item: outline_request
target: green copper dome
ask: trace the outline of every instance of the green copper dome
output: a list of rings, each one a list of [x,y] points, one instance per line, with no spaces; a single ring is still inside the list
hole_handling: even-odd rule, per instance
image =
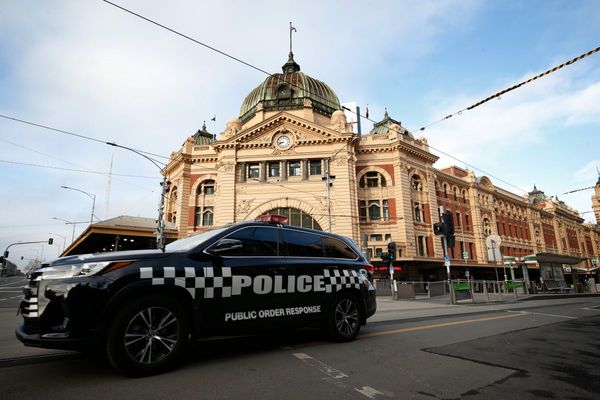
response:
[[[253,117],[257,110],[257,106],[261,103],[263,111],[279,111],[297,109],[301,109],[305,107],[306,100],[310,100],[311,107],[317,112],[329,116],[335,111],[340,109],[340,104],[337,96],[328,85],[301,72],[300,67],[293,59],[293,55],[291,52],[288,62],[282,67],[283,73],[274,74],[270,76],[247,96],[241,106],[239,120],[244,123]]]

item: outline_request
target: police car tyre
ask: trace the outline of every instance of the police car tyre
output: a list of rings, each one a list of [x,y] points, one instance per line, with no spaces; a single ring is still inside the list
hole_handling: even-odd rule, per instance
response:
[[[183,352],[189,339],[189,327],[183,306],[174,298],[163,295],[154,294],[132,299],[126,302],[110,323],[107,337],[106,348],[107,357],[112,366],[120,372],[134,376],[143,376],[156,374],[170,368]]]
[[[355,294],[348,293],[342,293],[336,296],[329,312],[327,332],[331,340],[338,342],[345,342],[353,340],[359,334],[362,317],[362,310]]]

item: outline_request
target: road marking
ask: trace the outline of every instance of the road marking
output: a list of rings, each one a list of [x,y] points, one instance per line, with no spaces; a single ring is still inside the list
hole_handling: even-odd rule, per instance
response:
[[[340,388],[347,389],[350,387],[341,380],[350,376],[312,357],[305,353],[293,353],[293,356],[300,360],[317,369],[334,380],[323,378],[330,383]],[[368,386],[364,386],[361,388],[352,388],[356,391],[371,399],[375,399],[375,396],[380,395],[386,395],[386,394]]]
[[[349,376],[342,372],[304,353],[294,353],[293,355],[297,358],[311,366],[319,370],[334,379],[346,378]]]
[[[2,284],[0,284],[0,287],[8,286],[12,285],[16,283],[23,282],[27,281],[27,279],[21,279],[23,280],[14,281]]]
[[[518,312],[535,315],[539,315],[552,317],[570,319],[577,319],[578,317],[567,316],[561,315],[552,314],[535,312],[525,311],[513,311],[507,310],[507,312]]]
[[[20,290],[3,290],[3,288],[0,288],[0,293],[21,293],[24,291]]]
[[[376,394],[377,395],[384,395],[384,393],[380,392],[377,390],[368,386],[364,386],[360,389],[356,388],[353,389],[371,399],[375,399]]]
[[[595,308],[599,306],[593,306],[595,307],[590,307],[582,308],[582,310],[596,311],[600,311],[600,308]]]
[[[7,298],[0,299],[0,301],[10,300],[13,299],[22,298],[21,294],[20,296],[16,296]]]
[[[523,312],[514,312],[513,314],[482,318],[449,322],[429,325],[423,325],[414,327],[397,329],[384,331],[361,334],[359,338],[373,337],[380,336],[395,334],[434,329],[451,326],[481,322],[495,320],[505,319],[520,316],[527,315]]]

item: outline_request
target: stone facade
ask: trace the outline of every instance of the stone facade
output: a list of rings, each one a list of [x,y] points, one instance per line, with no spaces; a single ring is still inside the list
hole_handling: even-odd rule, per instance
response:
[[[354,133],[343,112],[338,110],[329,115],[324,107],[313,107],[314,98],[295,96],[294,85],[277,87],[270,76],[268,82],[273,91],[264,102],[258,96],[260,86],[252,92],[252,101],[245,100],[243,110],[244,122],[236,118],[230,119],[218,140],[198,142],[196,137],[189,137],[180,149],[172,154],[166,173],[171,185],[166,204],[166,219],[175,223],[181,237],[228,224],[255,218],[265,213],[284,210],[290,217],[290,223],[326,230],[351,238],[366,250],[376,264],[391,238],[397,245],[397,262],[412,279],[426,279],[434,271],[444,271],[441,239],[433,235],[432,224],[438,221],[440,207],[451,211],[455,219],[456,245],[450,252],[453,266],[490,268],[484,239],[492,233],[502,236],[502,254],[519,257],[542,252],[549,252],[586,258],[583,264],[591,266],[590,259],[600,253],[600,228],[584,224],[576,211],[536,190],[524,197],[497,187],[486,177],[477,177],[473,172],[454,167],[439,170],[432,166],[439,158],[431,153],[426,138],[415,138],[387,114],[369,134],[359,135]],[[338,102],[332,91],[327,105]],[[278,93],[287,96],[277,104]],[[327,189],[327,169],[332,183]]]

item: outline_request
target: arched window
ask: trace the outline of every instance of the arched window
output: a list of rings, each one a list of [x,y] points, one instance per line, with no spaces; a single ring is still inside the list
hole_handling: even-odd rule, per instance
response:
[[[379,187],[386,187],[387,183],[385,177],[381,174],[375,171],[370,171],[363,175],[360,179],[359,183],[359,187],[363,188],[366,187],[370,188]]]
[[[197,191],[197,195],[203,195],[201,194],[208,195],[213,195],[215,192],[215,181],[210,179],[211,180],[206,180],[201,183],[198,187]]]
[[[491,235],[492,232],[491,229],[490,221],[487,217],[483,219],[483,225],[485,237]]]
[[[415,203],[414,210],[414,216],[415,222],[421,222],[421,209],[419,204],[417,203]]]
[[[176,223],[177,205],[178,207],[177,201],[178,203],[178,196],[177,187],[175,186],[170,190],[169,199],[169,204],[167,210],[167,220],[171,222]]]
[[[201,227],[212,226],[214,223],[214,201],[213,197],[215,192],[216,185],[214,179],[208,179],[199,184],[196,191],[196,198],[194,222],[195,227]]]
[[[264,214],[273,214],[285,216],[288,220],[289,225],[302,227],[309,228],[317,230],[323,230],[316,220],[309,214],[299,209],[288,207],[286,208],[277,208],[269,210]]]
[[[420,177],[418,175],[414,174],[411,178],[411,182],[412,190],[419,191],[423,190],[422,189],[422,186]]]

